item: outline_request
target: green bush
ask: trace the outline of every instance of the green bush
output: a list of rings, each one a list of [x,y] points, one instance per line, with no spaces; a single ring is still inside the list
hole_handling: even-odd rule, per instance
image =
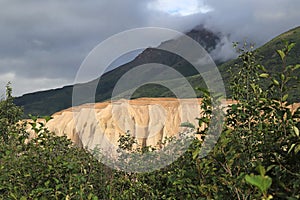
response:
[[[21,109],[13,104],[10,87],[8,84],[6,98],[0,102],[0,199],[273,199],[300,199],[300,145],[299,126],[300,108],[293,113],[290,109],[288,90],[298,77],[293,77],[294,71],[299,69],[300,65],[286,66],[286,58],[295,44],[286,44],[284,49],[277,51],[282,61],[282,71],[275,74],[267,72],[264,67],[258,64],[252,49],[242,48],[240,57],[243,65],[231,67],[232,75],[231,89],[235,102],[228,108],[222,134],[213,150],[204,158],[197,157],[203,143],[195,138],[188,149],[181,157],[171,164],[157,171],[145,173],[132,173],[115,170],[104,165],[97,159],[99,155],[90,153],[86,149],[76,147],[65,137],[59,137],[49,131],[34,116],[30,123],[37,136],[29,141],[25,142],[29,135],[25,130],[26,124],[17,123],[22,115]],[[119,149],[121,153],[120,159],[132,162],[135,155],[142,155],[150,151],[157,151],[154,147],[132,148],[136,140],[128,134],[119,137]],[[202,117],[198,119],[200,126],[209,124],[214,109],[221,109],[213,106],[208,92],[204,92],[203,109]],[[215,130],[203,129],[198,128],[197,132],[204,138]],[[170,138],[167,140],[180,144],[181,140]],[[166,143],[161,144],[171,149]],[[159,158],[153,157],[153,162]],[[140,167],[138,162],[135,167]]]

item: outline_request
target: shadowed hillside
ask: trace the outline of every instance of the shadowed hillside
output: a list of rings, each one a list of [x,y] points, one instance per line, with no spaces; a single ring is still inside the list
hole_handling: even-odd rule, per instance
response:
[[[86,91],[90,90],[94,84],[99,81],[97,89],[95,98],[97,102],[104,101],[111,98],[112,91],[115,85],[122,75],[131,69],[142,64],[153,62],[170,66],[186,77],[190,84],[194,87],[206,87],[204,81],[194,68],[186,61],[180,57],[171,53],[152,48],[148,48],[132,61],[104,74],[101,78],[84,84],[79,85],[79,87]],[[25,114],[44,115],[50,115],[58,111],[72,106],[72,92],[73,86],[68,86],[58,89],[39,92],[24,95],[15,99],[15,103],[20,106],[24,106]],[[261,47],[255,50],[258,56],[258,60],[269,72],[280,72],[279,70],[282,64],[276,50],[284,47],[284,41],[295,42],[296,45],[288,57],[287,64],[294,64],[300,62],[300,27],[297,27],[286,32],[276,37]],[[220,39],[217,35],[200,27],[197,29],[193,30],[188,33],[187,34],[200,43],[209,52],[215,48]],[[155,84],[141,86],[132,96],[132,98],[147,97],[174,97],[174,94],[165,87]],[[230,96],[230,93],[228,89],[230,82],[230,76],[229,69],[240,61],[239,59],[235,59],[219,65],[219,69],[224,81],[224,83],[228,92],[226,96]],[[291,92],[291,100],[295,102],[300,102],[299,92],[300,88],[297,88]],[[91,99],[86,99],[81,103],[86,103],[91,102]],[[171,42],[176,42],[176,40],[171,40],[163,43],[161,45]],[[196,92],[199,98],[201,94]],[[299,73],[294,75],[299,77]],[[177,80],[168,80],[172,82]],[[146,70],[144,73],[148,73]]]
[[[99,81],[99,78],[88,83],[77,85],[85,91],[90,90],[92,86],[98,83],[98,85],[95,98],[97,102],[101,102],[110,98],[113,89],[118,80],[127,72],[137,66],[148,63],[160,63],[171,67],[179,72],[186,77],[188,77],[197,74],[197,72],[193,66],[179,56],[159,49],[151,48],[147,48],[132,61],[104,74]],[[15,99],[15,103],[19,106],[25,107],[24,108],[25,115],[29,114],[40,115],[50,115],[58,111],[72,106],[72,94],[73,86],[67,86],[62,88],[26,94]],[[209,52],[213,50],[220,41],[220,37],[216,34],[199,26],[187,33],[187,35],[191,37]],[[169,42],[176,46],[177,39],[162,42],[161,45],[165,45]],[[88,103],[90,99],[86,99],[81,103]],[[158,90],[157,94],[161,94],[159,86]],[[155,97],[158,95],[147,94]],[[139,97],[138,94],[134,97]],[[144,74],[148,73],[146,70]]]

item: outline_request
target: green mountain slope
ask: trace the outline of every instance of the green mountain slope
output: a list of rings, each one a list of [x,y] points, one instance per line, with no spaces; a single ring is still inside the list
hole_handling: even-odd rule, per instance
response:
[[[280,57],[276,51],[281,49],[285,47],[285,42],[295,42],[296,45],[288,56],[287,59],[287,65],[292,65],[300,63],[300,27],[296,27],[274,38],[262,46],[255,50],[257,55],[258,62],[266,68],[268,72],[274,73],[282,71],[282,62],[280,59]],[[230,76],[228,69],[232,66],[239,63],[241,61],[238,59],[234,59],[218,67],[222,75],[224,81],[227,87],[229,86]],[[296,102],[300,102],[300,96],[299,89],[292,92],[290,96],[292,96],[292,101]],[[299,70],[298,73],[294,74],[295,76],[300,77]]]
[[[287,62],[288,65],[299,64],[300,62],[300,27],[297,27],[286,32],[276,37],[262,46],[255,50],[257,54],[258,58],[258,62],[264,66],[268,71],[273,73],[282,71],[282,63],[279,56],[276,52],[276,50],[281,49],[285,46],[285,41],[294,42],[296,43],[296,45],[288,57]],[[134,93],[133,98],[146,97],[150,95],[153,97],[171,97],[175,95],[172,92],[165,88],[161,86],[156,85],[154,86],[146,85],[140,88]],[[241,62],[239,59],[233,59],[223,64],[218,66],[220,72],[222,76],[226,89],[227,93],[227,97],[230,97],[229,88],[231,77],[230,73],[228,71],[230,67]],[[187,78],[190,84],[194,87],[201,87],[205,88],[206,86],[201,76],[202,75],[194,75]],[[300,102],[300,86],[294,90],[289,95],[294,102]],[[293,75],[300,77],[300,73],[299,72]],[[178,88],[178,90],[184,91],[184,87]],[[199,91],[195,91],[199,97],[201,95]]]
[[[80,87],[83,92],[91,90],[94,85],[98,85],[95,96],[95,100],[98,102],[106,100],[111,98],[111,95],[115,85],[120,78],[127,72],[137,66],[148,63],[160,63],[171,67],[179,72],[186,77],[188,77],[197,74],[197,72],[193,66],[179,56],[165,51],[153,48],[147,48],[132,61],[106,73],[100,78],[84,84],[76,85],[76,87]],[[42,115],[51,115],[53,113],[72,106],[72,96],[73,86],[67,86],[62,88],[58,89],[32,93],[24,95],[15,99],[15,103],[19,106],[24,107],[25,114]],[[187,33],[187,35],[191,37],[199,43],[209,52],[215,48],[220,39],[218,35],[200,26]],[[176,45],[177,40],[173,39],[162,43],[161,45],[166,45],[167,42]],[[82,103],[92,102],[92,100],[83,98]],[[150,73],[152,69],[148,69],[142,73],[146,74]],[[86,97],[83,93],[82,97]],[[159,93],[160,90],[155,90]]]
[[[152,62],[161,63],[172,67],[184,75],[193,87],[205,87],[205,84],[202,78],[189,63],[177,56],[163,51],[151,48],[148,48],[134,60],[103,75],[99,81],[98,79],[85,84],[81,84],[80,87],[85,91],[90,90],[95,81],[99,82],[97,89],[95,98],[97,102],[103,101],[109,99],[116,83],[120,78],[124,74],[131,69],[141,64]],[[23,96],[15,99],[16,104],[24,107],[26,115],[29,113],[37,115],[49,115],[55,112],[72,106],[72,86],[68,86],[60,89],[46,91],[23,95]],[[300,63],[300,27],[297,27],[286,32],[276,37],[256,50],[261,58],[260,63],[264,65],[267,70],[275,72],[279,72],[282,65],[276,50],[284,47],[284,40],[292,42],[296,42],[296,45],[290,55],[289,54],[288,64],[293,64]],[[156,84],[145,85],[135,91],[131,98],[146,97],[170,97],[175,96],[171,91],[164,87]],[[206,30],[198,31],[198,32],[194,30],[189,33],[191,37],[200,39],[205,37],[206,41],[197,41],[209,50],[214,48],[218,41],[218,37],[212,33]],[[219,66],[219,70],[223,78],[225,86],[228,87],[230,83],[230,74],[228,73],[228,69],[239,62],[239,59],[234,59]],[[299,88],[292,95],[294,101],[300,101]],[[185,92],[185,88],[179,85],[178,86],[178,90]],[[89,102],[89,99],[83,99],[82,103]],[[165,80],[168,81],[178,82],[181,80]],[[300,74],[294,74],[299,77]],[[198,92],[197,96],[201,96]]]

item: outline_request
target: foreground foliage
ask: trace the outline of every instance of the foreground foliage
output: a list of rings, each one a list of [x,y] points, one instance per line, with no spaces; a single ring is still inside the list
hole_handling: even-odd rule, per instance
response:
[[[300,65],[287,66],[285,61],[294,44],[286,44],[285,48],[277,52],[283,64],[280,72],[275,74],[267,72],[264,67],[257,64],[253,50],[242,49],[240,58],[243,62],[242,66],[233,66],[232,70],[239,73],[233,73],[231,85],[233,97],[236,102],[229,107],[226,113],[226,120],[221,137],[213,150],[204,158],[198,157],[201,147],[201,141],[195,139],[187,151],[176,161],[163,169],[149,173],[130,173],[114,170],[105,166],[86,150],[75,147],[66,137],[58,137],[51,133],[40,123],[34,117],[31,124],[37,136],[29,142],[25,142],[29,135],[25,130],[26,124],[15,124],[21,117],[21,110],[12,103],[11,90],[8,84],[6,99],[2,100],[0,106],[0,199],[273,199],[287,199],[291,200],[300,198],[300,145],[299,124],[300,110],[291,111],[288,101],[288,91],[291,87],[290,82],[299,77],[293,77],[293,72],[299,69]],[[120,136],[120,149],[132,152],[132,154],[141,154],[155,149],[151,147],[133,150],[132,146],[136,141],[128,135]],[[208,93],[204,93],[202,117],[198,119],[200,124],[209,124],[213,108]],[[205,138],[210,133],[208,129],[198,131]]]

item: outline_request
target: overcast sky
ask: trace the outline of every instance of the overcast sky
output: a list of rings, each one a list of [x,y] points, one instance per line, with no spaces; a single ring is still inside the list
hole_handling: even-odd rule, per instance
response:
[[[271,39],[275,36],[289,29],[300,25],[300,0],[294,0],[171,0],[25,0],[0,0],[0,97],[3,97],[4,87],[8,81],[12,82],[14,94],[16,96],[35,91],[59,87],[73,83],[76,73],[87,54],[100,42],[115,34],[130,29],[151,26],[169,28],[184,32],[200,24],[214,31],[219,32],[225,35],[217,53],[221,53],[225,57],[232,56],[231,42],[236,41],[241,41],[245,39],[260,45]]]

